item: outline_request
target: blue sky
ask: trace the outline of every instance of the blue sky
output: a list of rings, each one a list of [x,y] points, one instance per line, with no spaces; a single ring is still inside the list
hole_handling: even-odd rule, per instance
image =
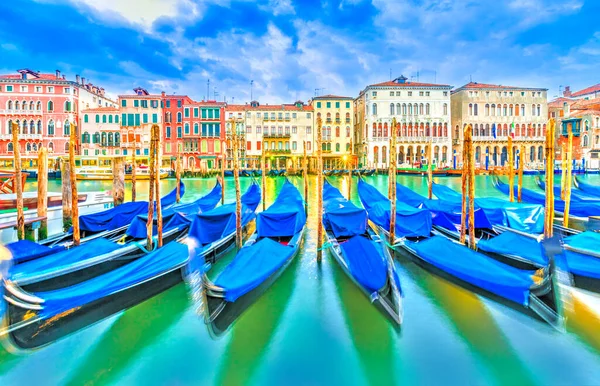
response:
[[[367,85],[401,75],[417,80],[461,86],[469,81],[548,88],[550,97],[556,96],[560,85],[577,90],[600,82],[600,27],[596,17],[600,12],[600,0],[304,0],[237,1],[233,0],[19,0],[0,2],[0,72],[5,73],[24,67],[51,73],[58,68],[70,78],[80,74],[114,95],[131,92],[132,88],[140,85],[154,92],[181,93],[200,100],[206,97],[209,78],[211,100],[216,89],[218,99],[242,103],[250,100],[250,81],[254,80],[253,95],[263,103],[278,103],[309,99],[315,92],[354,96]]]

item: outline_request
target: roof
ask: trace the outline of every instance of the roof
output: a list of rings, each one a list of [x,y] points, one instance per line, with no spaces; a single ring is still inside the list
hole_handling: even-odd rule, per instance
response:
[[[573,97],[581,96],[594,93],[600,93],[600,84],[595,84],[597,85],[591,86],[589,87],[571,94],[572,98]]]
[[[224,107],[226,106],[225,102],[219,102],[214,100],[204,101],[194,101],[190,99],[190,102],[184,103],[184,107],[187,106],[205,106],[220,107]]]
[[[458,92],[464,90],[484,89],[505,90],[527,90],[544,91],[548,90],[544,88],[535,88],[525,87],[509,86],[503,85],[487,84],[475,82],[471,82],[467,84],[454,90],[454,92]]]
[[[582,99],[574,101],[571,105],[571,109],[573,110],[588,109],[600,108],[600,98],[595,98],[593,99]]]
[[[19,74],[0,75],[0,79],[5,79],[24,80],[66,80],[61,77],[57,78],[55,74],[44,74],[38,73],[35,79],[23,79],[21,75]]]
[[[569,103],[569,104],[574,102],[576,101],[570,98],[560,97],[548,102],[548,108],[561,108],[563,107],[565,102]]]
[[[367,87],[404,87],[408,88],[417,87],[435,87],[450,88],[453,86],[443,84],[439,84],[427,83],[417,82],[405,81],[404,83],[400,83],[395,80],[391,80],[393,81],[388,81],[380,83],[370,85]]]
[[[587,115],[600,115],[600,109],[590,109],[588,110],[579,110],[575,111],[570,114],[571,117],[581,117]]]
[[[351,97],[341,96],[330,94],[326,94],[328,95],[318,96],[314,97],[313,100],[320,99],[354,99]]]
[[[81,111],[82,113],[99,112],[119,112],[119,108],[115,107],[95,107],[97,108],[92,108],[84,109]]]
[[[289,111],[313,111],[314,109],[312,105],[302,105],[302,109],[293,104],[264,105],[252,106],[250,104],[244,105],[234,105],[228,104],[225,108],[226,111]]]

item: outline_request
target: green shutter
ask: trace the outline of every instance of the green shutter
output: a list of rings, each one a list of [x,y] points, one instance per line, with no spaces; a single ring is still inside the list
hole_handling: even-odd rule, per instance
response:
[[[152,114],[152,123],[158,123],[158,120],[156,112],[155,114]]]
[[[317,108],[321,108],[321,102],[317,102]]]
[[[143,122],[144,124],[148,123],[148,114],[146,113],[145,112],[142,116]]]
[[[126,107],[127,105],[127,101],[126,99],[122,99],[121,101],[121,105],[122,107]]]
[[[206,119],[207,116],[206,109],[202,108],[204,109],[201,109],[201,114],[203,119]]]

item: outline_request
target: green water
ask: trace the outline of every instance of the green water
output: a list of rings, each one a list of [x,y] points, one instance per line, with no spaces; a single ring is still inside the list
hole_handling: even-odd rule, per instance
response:
[[[466,291],[403,260],[396,262],[404,292],[404,322],[400,333],[396,331],[344,274],[327,252],[319,265],[316,259],[316,193],[314,177],[309,183],[309,227],[303,252],[265,295],[249,308],[223,337],[212,340],[183,283],[127,311],[119,313],[37,351],[17,354],[0,351],[0,385],[37,384],[43,385],[120,384],[161,385],[165,384],[286,385],[370,385],[405,384],[438,385],[442,384],[583,385],[600,384],[599,326],[574,313],[568,315],[571,320],[579,321],[577,331],[560,332],[517,311]],[[214,180],[187,179],[185,201],[190,201],[206,193],[214,185]],[[483,196],[498,196],[488,177],[478,176],[476,193]],[[426,179],[402,176],[398,181],[421,192],[426,191]],[[283,178],[267,178],[267,203],[272,202]],[[110,184],[84,182],[79,185],[81,191],[110,189]],[[367,177],[367,181],[387,193],[386,176]],[[460,178],[438,178],[438,182],[460,189]],[[349,189],[345,178],[337,177],[330,180],[345,192]],[[140,182],[137,189],[140,198],[147,194],[147,182]],[[232,180],[227,179],[227,201],[233,200]],[[174,181],[168,180],[162,184],[163,194],[174,187]],[[294,177],[291,181],[303,191],[301,179]],[[534,188],[533,179],[526,177],[524,186]],[[218,264],[224,265],[234,257],[231,253]],[[600,177],[587,177],[590,182],[600,184]],[[351,198],[358,204],[355,183]],[[59,191],[59,184],[50,184],[49,189]],[[251,181],[242,178],[242,190]]]

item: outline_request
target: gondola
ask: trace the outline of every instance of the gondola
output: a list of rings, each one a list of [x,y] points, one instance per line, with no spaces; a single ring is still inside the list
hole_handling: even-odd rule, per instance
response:
[[[239,251],[234,259],[213,282],[205,272],[203,276],[203,285],[205,289],[205,321],[209,328],[210,333],[214,336],[219,336],[224,333],[245,310],[272,285],[299,252],[302,243],[306,222],[305,210],[302,197],[296,187],[286,180],[275,202],[265,211],[258,214],[256,231]]]
[[[390,211],[390,203],[380,192],[363,181],[359,181],[358,190],[361,201],[367,210],[370,220],[377,225],[379,233],[385,236],[391,248],[431,272],[466,288],[536,317],[556,328],[562,328],[562,319],[558,314],[558,301],[554,293],[553,277],[547,268],[535,271],[523,270],[504,264],[486,255],[472,250],[432,230],[432,214],[428,209],[412,207],[399,201],[397,202],[396,223],[396,238],[389,241]]]
[[[573,183],[577,189],[593,197],[600,199],[600,186],[594,185],[580,180],[577,176],[573,176]]]
[[[229,170],[225,170],[223,174],[224,174],[225,177],[233,177],[233,171]]]
[[[5,282],[5,296],[7,308],[0,334],[4,342],[17,349],[29,349],[42,346],[89,325],[117,312],[139,303],[173,286],[192,273],[191,261],[213,262],[226,253],[235,245],[235,204],[228,204],[204,213],[195,215],[188,234],[129,263],[104,274],[71,286],[52,291],[28,292],[9,280]],[[245,231],[255,216],[255,210],[260,200],[260,191],[255,184],[245,195],[245,202],[242,207],[242,225]]]
[[[597,197],[579,189],[571,189],[571,198],[572,202],[600,202],[600,197]],[[540,190],[546,192],[546,186],[544,182],[539,175],[536,175],[534,179],[536,184]],[[561,186],[554,186],[554,192],[555,196],[561,196]]]
[[[383,241],[367,223],[366,210],[357,207],[343,197],[339,190],[332,186],[329,182],[325,182],[323,190],[323,197],[324,207],[323,222],[326,233],[327,244],[335,259],[346,274],[378,309],[398,327],[402,322],[402,302],[400,282],[392,259]]]
[[[252,176],[251,171],[245,170],[241,170],[240,172],[240,176],[245,177],[250,177]]]
[[[323,175],[328,176],[332,176],[334,172],[334,170],[330,169],[328,169],[323,171]]]
[[[266,174],[269,176],[274,177],[279,175],[279,171],[274,169],[272,169]]]
[[[365,176],[370,176],[374,175],[376,170],[375,169],[372,169],[368,170],[364,170],[361,174]]]

